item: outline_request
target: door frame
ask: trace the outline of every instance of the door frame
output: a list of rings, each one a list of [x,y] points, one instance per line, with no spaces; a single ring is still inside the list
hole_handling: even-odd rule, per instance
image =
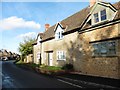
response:
[[[53,51],[49,51],[51,52],[48,52],[48,64],[49,66],[53,66],[53,56]],[[52,60],[50,60],[50,56],[51,54],[52,56],[51,56]]]

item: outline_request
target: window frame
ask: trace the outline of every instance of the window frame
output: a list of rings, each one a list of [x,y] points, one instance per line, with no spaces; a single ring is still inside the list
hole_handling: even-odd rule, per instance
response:
[[[93,20],[94,24],[92,25],[97,24],[103,22],[107,20],[107,10],[106,9],[102,9],[102,10],[99,11],[94,13],[93,16]],[[101,12],[104,11],[105,10],[106,13],[106,15],[105,13],[106,19],[104,20],[101,19],[102,15],[101,17]],[[95,14],[98,14],[98,18],[97,16],[98,19],[98,22],[96,22]]]
[[[57,26],[61,28],[60,29],[58,32],[56,29],[55,34],[55,40],[60,40],[64,38],[63,34],[62,34],[64,31],[61,27],[60,25]]]
[[[107,12],[106,14],[106,9],[105,9],[104,9],[100,11],[100,17],[101,21],[105,21],[107,19]],[[106,17],[106,19],[102,20],[103,15],[104,16],[106,16],[105,19]],[[105,14],[102,15],[102,11],[104,11],[105,10]]]
[[[101,56],[99,57],[106,56],[106,57],[113,56],[117,56],[117,44],[118,46],[117,41],[104,41],[102,42],[92,43],[92,49],[93,47],[92,52],[92,56],[94,57],[98,57]],[[111,50],[110,45],[109,47],[110,43],[114,43],[114,49],[112,48],[113,49],[115,53],[110,53],[109,50]],[[102,50],[101,47],[104,47],[100,45],[104,44],[102,45],[106,44],[106,55],[105,52],[101,53]],[[95,50],[93,46],[94,45],[98,45],[97,50],[99,50],[95,52],[98,52],[98,54],[94,52]],[[104,50],[104,49],[103,48],[103,50]]]
[[[56,55],[57,57],[57,61],[61,60],[59,61],[65,61],[66,59],[66,52],[64,51],[57,51]],[[63,57],[64,55],[64,59]],[[61,57],[62,57],[62,58],[61,59]]]
[[[94,23],[98,23],[100,21],[99,18],[99,13],[98,12],[94,14]],[[97,14],[97,18],[96,16]],[[98,18],[98,22],[97,20]]]

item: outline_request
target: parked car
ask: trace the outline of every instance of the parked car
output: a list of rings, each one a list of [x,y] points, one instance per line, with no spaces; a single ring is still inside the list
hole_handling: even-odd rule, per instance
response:
[[[2,60],[6,60],[4,61],[8,60],[8,57],[3,57]]]

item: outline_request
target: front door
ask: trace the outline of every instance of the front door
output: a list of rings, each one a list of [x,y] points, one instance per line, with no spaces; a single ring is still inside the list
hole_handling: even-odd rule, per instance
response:
[[[53,66],[53,54],[54,53],[50,52],[48,54],[49,66]]]

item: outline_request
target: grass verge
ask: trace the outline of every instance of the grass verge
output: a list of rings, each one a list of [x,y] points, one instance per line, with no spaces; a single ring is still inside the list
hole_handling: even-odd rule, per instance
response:
[[[67,71],[65,70],[63,70],[62,67],[50,66],[37,64],[31,63],[24,63],[24,62],[20,60],[20,61],[15,62],[16,65],[21,67],[27,69],[33,70],[39,73],[51,75],[58,75],[63,74]]]

